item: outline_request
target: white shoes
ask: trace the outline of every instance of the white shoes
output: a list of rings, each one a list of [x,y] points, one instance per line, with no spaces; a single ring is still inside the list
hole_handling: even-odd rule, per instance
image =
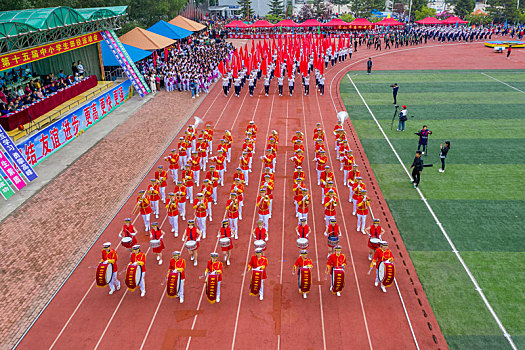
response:
[[[160,256],[157,256],[157,261],[160,260]]]
[[[115,290],[113,289],[112,288],[109,292],[109,295],[112,295],[113,294]]]
[[[175,232],[174,237],[178,237],[178,232]]]
[[[361,231],[363,235],[366,235],[366,233],[363,228]]]
[[[369,262],[370,261],[372,260],[372,256],[369,255],[368,258]]]
[[[375,286],[378,286],[379,284],[379,282],[377,281],[375,281]]]
[[[216,301],[218,304],[220,302],[220,298],[217,298]]]
[[[306,299],[307,298],[307,294],[305,293],[303,293],[303,298]]]
[[[360,230],[360,228],[358,226],[356,230],[357,230],[358,233]]]
[[[230,260],[227,260],[226,263],[229,267],[230,265]]]
[[[341,294],[342,293],[338,292],[336,293],[339,298],[341,295]]]
[[[438,172],[442,173],[446,171],[440,168],[439,170],[438,168]]]
[[[162,260],[159,260],[159,265],[162,265]]]
[[[141,293],[141,297],[144,297],[145,295],[145,291],[142,291]]]
[[[235,235],[235,239],[238,240],[238,235]]]
[[[181,298],[180,296],[179,301],[181,304],[184,302],[184,298],[182,297]]]
[[[194,260],[194,266],[197,266],[198,263],[197,260]]]
[[[385,294],[387,292],[386,288],[382,285],[381,284],[381,289]]]
[[[192,261],[194,260],[194,256],[192,255],[190,258],[191,262]]]
[[[159,215],[157,214],[155,216],[157,220],[159,217]]]
[[[173,229],[172,227],[171,232],[175,232],[174,227]]]
[[[259,301],[260,299],[262,302],[263,298],[263,295],[260,295],[259,297]]]

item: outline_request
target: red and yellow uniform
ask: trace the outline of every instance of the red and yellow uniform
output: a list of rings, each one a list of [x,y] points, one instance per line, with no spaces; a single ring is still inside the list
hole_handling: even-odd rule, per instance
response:
[[[253,255],[250,260],[248,266],[248,270],[258,268],[263,270],[262,280],[267,278],[266,269],[268,262],[267,258],[264,256],[259,257],[258,259],[256,255]]]
[[[233,181],[236,181],[234,180],[239,179],[240,181],[240,183],[244,184],[245,182],[245,177],[243,173],[239,171],[236,171],[238,172],[234,173],[233,177]],[[245,169],[246,170],[249,168]]]
[[[305,177],[305,172],[302,170],[295,170],[293,176],[293,178],[294,182],[297,178],[301,178],[304,179]]]
[[[167,185],[167,184],[166,180],[168,175],[166,170],[157,170],[155,173],[155,179],[160,182],[159,188],[160,187],[166,187]]]
[[[181,280],[184,280],[185,278],[185,268],[186,266],[185,259],[181,258],[178,259],[172,258],[170,260],[169,270],[172,271],[178,270],[180,272],[180,276]]]
[[[309,205],[311,201],[310,195],[306,194],[307,195],[300,194],[302,195],[299,195],[297,200],[298,206],[298,212],[304,214],[308,213],[309,209]]]
[[[266,229],[263,227],[256,227],[254,230],[254,235],[255,240],[266,240],[267,235],[266,234]],[[265,248],[262,250],[266,250],[266,246]]]
[[[222,277],[223,267],[222,262],[218,261],[213,262],[212,260],[209,260],[207,265],[206,272],[206,273],[217,272],[218,274],[218,280],[219,282],[222,281]]]
[[[145,196],[139,196],[137,199],[137,204],[139,208],[140,212],[141,215],[145,215],[153,213],[150,205],[150,197],[147,195],[143,195]]]
[[[160,199],[160,190],[158,182],[153,185],[149,185],[148,190],[147,192],[149,196],[151,201],[159,201]]]
[[[227,207],[226,205],[227,213],[227,217],[230,219],[234,219],[239,217],[239,202],[236,198],[234,199],[229,199],[227,202]]]
[[[179,184],[181,185],[175,185],[174,190],[175,196],[180,204],[185,203],[187,194],[187,187],[183,184]]]
[[[300,255],[294,264],[294,271],[295,271],[300,268],[305,267],[309,268],[313,268],[313,263],[311,259],[309,258],[305,258],[303,259]]]
[[[219,171],[224,170],[224,163],[226,160],[225,151],[221,152],[223,153],[219,153],[219,155],[211,158],[211,161],[214,161],[216,164],[216,170]]]
[[[309,234],[310,230],[308,225],[306,223],[303,227],[303,225],[298,225],[297,230],[298,234],[298,238],[307,238],[307,237]]]
[[[338,198],[334,196],[332,197],[326,197],[324,201],[325,211],[325,216],[335,216],[336,214],[336,208],[338,204]]]
[[[233,249],[233,238],[232,231],[230,227],[221,227],[219,231],[219,238],[229,238],[230,240],[230,245],[226,247],[221,247],[221,250],[224,251],[228,251],[232,249]]]
[[[325,166],[327,163],[328,159],[326,155],[324,154],[319,154],[316,158],[317,164],[317,168],[315,168],[319,171],[323,171],[325,170]]]
[[[360,191],[366,189],[366,188],[365,184],[361,181],[356,181],[352,186],[353,194],[351,199],[358,200],[359,194]]]
[[[257,130],[258,130],[256,125],[254,124],[249,124],[246,129],[246,132],[250,133],[254,136],[258,135],[257,134]]]
[[[124,224],[122,230],[124,237],[131,237],[132,239],[131,245],[133,245],[137,244],[137,240],[135,236],[130,233],[134,232],[134,228],[133,224],[130,223],[129,225]]]
[[[193,208],[195,209],[195,213],[196,217],[201,217],[199,218],[206,217],[206,213],[207,208],[208,200],[207,198],[202,198],[204,199],[200,200],[198,198],[194,200]]]
[[[113,273],[117,272],[118,270],[117,259],[118,261],[118,256],[115,250],[114,249],[110,249],[110,250],[108,253],[105,249],[103,250],[102,251],[102,257],[101,262],[103,262],[107,260],[109,263],[113,264]]]
[[[200,243],[201,242],[197,241],[198,235],[197,228],[195,227],[187,227],[186,230],[187,241],[196,241],[197,245],[196,244],[196,249],[198,249],[200,245]]]
[[[265,195],[264,197],[260,195],[257,197],[257,201],[256,201],[258,209],[258,214],[261,215],[266,215],[270,214],[269,208],[270,206],[270,200],[269,196]]]
[[[146,272],[145,261],[146,263],[146,255],[144,252],[140,252],[136,253],[134,251],[131,255],[130,259],[131,263],[136,263],[136,264],[141,266],[142,267],[142,271],[143,273]]]
[[[335,267],[343,267],[343,269],[346,265],[346,259],[345,255],[341,253],[338,257],[336,253],[332,253],[329,257],[327,262],[327,266],[330,270],[334,268]]]
[[[216,170],[209,170],[207,173],[205,178],[209,180],[213,187],[218,187],[219,183],[219,172]]]
[[[352,170],[355,159],[353,155],[348,153],[347,153],[343,156],[342,160],[343,164],[343,170],[350,171]],[[352,179],[353,181],[353,178]]]
[[[184,181],[185,186],[187,187],[191,187],[194,185],[194,181],[193,172],[191,169],[184,169],[182,173],[182,177]]]
[[[200,157],[196,154],[194,154],[190,159],[190,167],[193,172],[196,172],[201,170],[200,161]]]
[[[388,261],[393,262],[394,258],[394,257],[391,251],[387,248],[384,249],[384,251],[381,247],[376,249],[375,253],[370,266],[371,268],[375,266],[378,269],[381,262]]]
[[[179,215],[178,207],[179,201],[179,199],[175,197],[176,198],[171,198],[167,205],[166,206],[167,211],[167,215],[171,217],[174,217]]]
[[[180,157],[178,153],[172,152],[169,156],[165,158],[168,161],[169,165],[169,169],[174,169],[172,170],[179,169],[179,159]]]
[[[298,166],[302,166],[303,163],[305,158],[302,154],[303,153],[298,153],[300,154],[297,154],[293,157],[291,159],[293,162],[296,169]]]
[[[153,253],[161,253],[165,248],[162,237],[162,232],[160,228],[154,229],[156,228],[152,227],[151,232],[151,240],[160,240],[161,246],[156,248],[154,248],[152,249]]]
[[[357,199],[357,214],[362,215],[368,215],[370,204],[370,199],[365,196],[359,195]]]

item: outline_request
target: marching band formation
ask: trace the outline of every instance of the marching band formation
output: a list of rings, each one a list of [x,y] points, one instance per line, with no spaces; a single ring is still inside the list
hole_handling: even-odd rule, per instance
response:
[[[132,215],[139,211],[144,223],[144,232],[149,238],[149,249],[144,253],[137,239],[138,233],[130,218],[126,218],[119,234],[122,246],[130,249],[131,255],[125,273],[125,285],[132,291],[139,287],[143,298],[145,294],[146,257],[150,248],[161,266],[163,262],[164,238],[166,234],[157,222],[149,222],[152,215],[158,220],[161,203],[165,208],[174,238],[179,237],[179,222],[187,222],[182,235],[182,242],[194,267],[198,266],[200,241],[207,239],[206,222],[212,220],[212,207],[218,203],[217,189],[224,186],[225,174],[231,163],[232,136],[230,131],[226,130],[213,154],[213,139],[214,131],[210,124],[198,132],[196,127],[203,121],[196,117],[196,123],[188,128],[175,149],[165,159],[168,165],[168,171],[160,164],[147,190],[140,190]],[[325,272],[331,277],[330,291],[339,297],[345,285],[345,270],[347,263],[340,241],[343,233],[337,221],[336,209],[346,197],[353,205],[353,215],[357,215],[357,231],[367,236],[368,258],[371,262],[369,273],[376,268],[375,286],[380,286],[383,292],[393,283],[395,274],[393,255],[383,237],[385,230],[381,228],[379,219],[375,218],[372,226],[366,228],[366,220],[369,214],[371,201],[347,140],[343,123],[348,114],[340,112],[333,133],[335,137],[334,151],[344,178],[344,188],[349,190],[349,195],[337,192],[334,170],[329,166],[327,154],[330,150],[327,144],[325,131],[319,122],[314,130],[315,156],[310,160],[305,158],[304,133],[297,130],[291,141],[295,152],[290,159],[294,166],[292,189],[296,215],[298,222],[295,232],[299,256],[292,267],[293,273],[298,275],[298,292],[306,299],[312,284],[314,264],[308,256],[309,238],[311,230],[308,224],[309,207],[314,205],[310,189],[305,185],[304,161],[315,161],[317,186],[321,192],[328,252]],[[230,267],[235,240],[248,238],[238,228],[238,221],[242,219],[244,192],[251,176],[258,128],[251,120],[246,128],[242,152],[238,166],[234,172],[222,222],[216,237],[223,254],[222,259],[216,251],[211,253],[203,275],[199,277],[205,280],[207,300],[211,303],[220,302],[220,288],[225,268],[223,264]],[[249,239],[254,238],[254,254],[249,260],[246,271],[250,276],[250,295],[258,296],[261,301],[264,297],[264,281],[267,277],[266,269],[269,263],[265,253],[269,239],[269,221],[272,217],[273,192],[275,188],[276,158],[280,135],[274,129],[266,141],[264,154],[259,157],[263,168],[262,175],[258,182],[258,193],[256,204],[258,219]],[[96,272],[97,286],[109,286],[109,295],[120,289],[117,264],[118,256],[109,241],[103,244],[102,257]],[[184,300],[184,283],[186,276],[186,262],[181,251],[175,250],[169,262],[166,284],[166,296],[179,298],[181,304]],[[194,208],[194,217],[186,221],[186,203]],[[169,182],[173,189],[166,195]],[[194,187],[198,191],[194,198],[193,191]]]

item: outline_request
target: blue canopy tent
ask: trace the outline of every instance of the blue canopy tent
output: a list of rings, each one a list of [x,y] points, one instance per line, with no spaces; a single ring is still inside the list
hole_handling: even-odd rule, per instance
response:
[[[127,52],[133,62],[137,62],[153,54],[152,52],[144,50],[122,43],[123,46]],[[113,54],[111,50],[105,41],[101,41],[101,47],[103,62],[104,66],[121,66],[117,60]]]
[[[173,25],[162,20],[161,20],[146,30],[168,38],[175,40],[184,38],[190,36],[193,32],[177,26]]]

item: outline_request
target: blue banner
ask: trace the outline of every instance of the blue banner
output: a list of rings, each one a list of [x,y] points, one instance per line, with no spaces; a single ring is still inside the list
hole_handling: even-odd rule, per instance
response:
[[[22,155],[2,126],[0,126],[0,143],[4,149],[7,155],[11,160],[12,164],[16,166],[19,169],[29,182],[35,180],[38,176],[34,171],[27,161]]]

